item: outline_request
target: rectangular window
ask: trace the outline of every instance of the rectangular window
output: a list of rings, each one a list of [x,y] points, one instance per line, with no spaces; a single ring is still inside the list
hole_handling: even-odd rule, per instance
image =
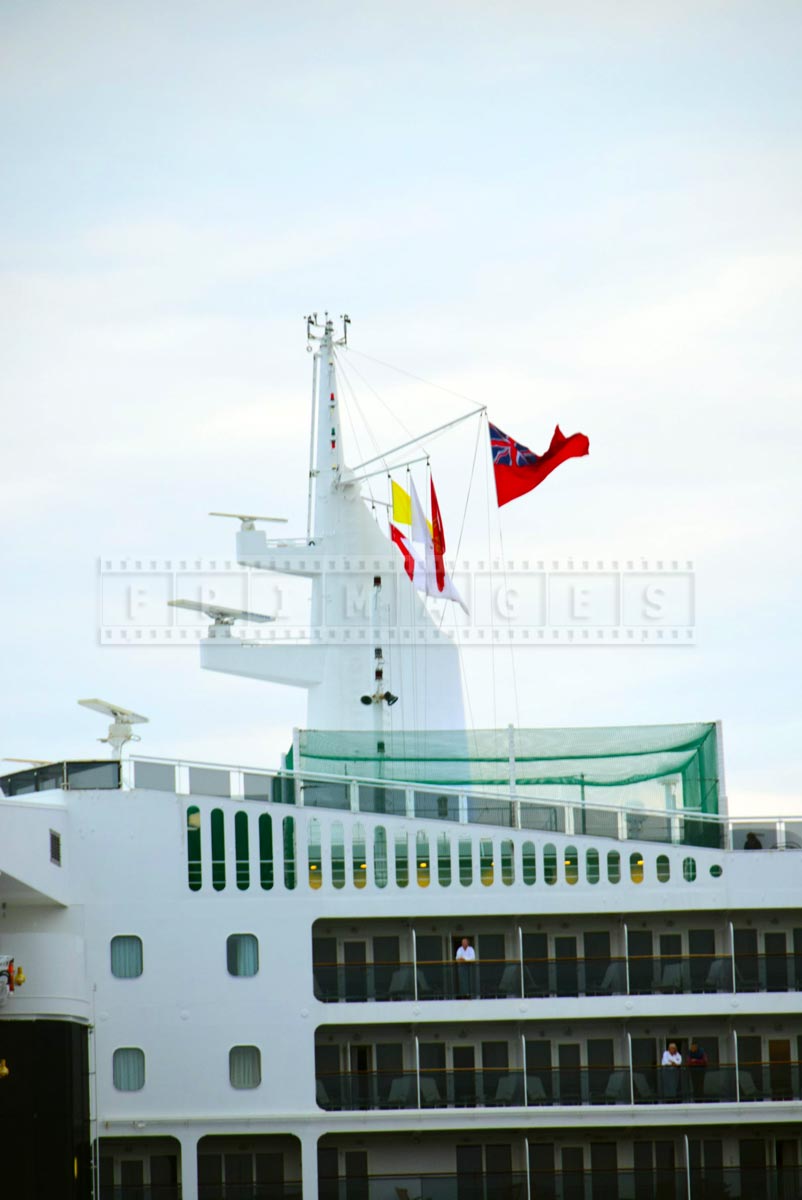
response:
[[[118,789],[120,785],[120,765],[118,761],[113,760],[109,762],[91,763],[84,762],[74,763],[65,763],[66,781],[66,787],[72,790]]]
[[[231,934],[227,939],[227,968],[230,975],[240,977],[251,977],[257,974],[259,967],[258,938],[254,935],[249,933]]]
[[[171,764],[157,763],[136,761],[134,765],[134,780],[136,789],[144,789],[171,792],[175,793],[175,766]]]
[[[255,1046],[235,1046],[230,1049],[229,1060],[229,1069],[230,1083],[234,1088],[242,1090],[254,1089],[261,1084],[261,1056],[259,1048]]]
[[[122,1091],[138,1091],[144,1087],[145,1079],[145,1058],[144,1053],[141,1049],[132,1047],[123,1047],[114,1051],[113,1058],[113,1082],[115,1089]]]
[[[139,977],[143,971],[143,948],[141,939],[135,935],[119,935],[112,938],[110,946],[111,954],[111,974],[116,978],[130,979]]]
[[[226,770],[211,768],[189,767],[189,776],[190,792],[195,795],[201,795],[219,797],[231,797],[231,786],[230,773]]]
[[[59,833],[51,829],[49,833],[50,845],[50,862],[56,865],[61,865],[61,837]]]

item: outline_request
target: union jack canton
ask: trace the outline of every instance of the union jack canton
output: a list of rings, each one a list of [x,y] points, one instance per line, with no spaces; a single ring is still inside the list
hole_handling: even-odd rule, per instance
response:
[[[540,457],[530,450],[507,435],[492,423],[488,422],[494,466],[526,466],[533,465],[540,461]]]

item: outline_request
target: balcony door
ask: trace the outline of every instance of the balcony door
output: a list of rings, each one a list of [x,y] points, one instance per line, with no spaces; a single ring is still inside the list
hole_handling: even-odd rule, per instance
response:
[[[367,984],[367,943],[363,941],[344,941],[343,946],[345,997],[347,1001],[366,1001],[368,997]]]
[[[344,1157],[346,1192],[348,1200],[369,1200],[369,1187],[367,1151],[345,1151]]]
[[[789,1039],[769,1039],[768,1046],[769,1074],[771,1094],[772,1100],[793,1100],[792,1066],[791,1043]]]

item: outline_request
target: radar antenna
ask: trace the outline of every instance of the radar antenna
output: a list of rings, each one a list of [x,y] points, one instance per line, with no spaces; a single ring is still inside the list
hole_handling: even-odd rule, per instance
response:
[[[132,732],[132,725],[137,724],[148,723],[148,718],[115,704],[98,699],[85,699],[77,701],[80,705],[112,718],[112,722],[109,726],[107,737],[97,740],[110,746],[112,758],[121,759],[123,746],[130,741],[139,741],[140,737]]]
[[[272,622],[276,618],[263,614],[250,612],[218,605],[183,599],[177,599],[166,602],[171,606],[205,614],[213,619],[211,630],[230,627],[239,619],[251,623],[263,623]]]
[[[271,516],[264,516],[227,512],[214,511],[207,514],[211,516],[237,519],[241,521],[241,531],[250,531],[254,529],[254,522],[259,521],[264,521],[278,523],[287,523],[287,518]]]

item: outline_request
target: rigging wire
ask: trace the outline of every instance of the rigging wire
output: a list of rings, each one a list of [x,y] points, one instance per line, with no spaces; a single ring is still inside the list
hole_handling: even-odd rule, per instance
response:
[[[480,409],[486,407],[471,397],[416,375],[404,369],[378,359],[357,350],[352,346],[348,346],[349,352],[403,375],[425,385],[439,390],[467,401]]]
[[[520,728],[520,713],[515,648],[512,640],[508,638],[508,645],[510,653],[510,657],[515,715],[515,725]],[[509,588],[507,572],[507,565],[505,555],[500,510],[497,506],[498,533],[501,553],[502,571],[506,596],[509,596]]]
[[[373,394],[379,403],[407,435],[408,437],[413,438],[414,434],[395,411],[384,399],[380,393],[374,386],[358,369],[355,363],[351,362],[349,366],[362,382]]]
[[[455,552],[454,553],[454,562],[458,559],[464,532],[477,458],[482,424],[481,419],[477,424],[477,434],[474,448],[473,457],[463,510],[462,519]],[[439,625],[442,627],[443,620],[445,616],[445,611]],[[456,609],[453,614],[456,616]]]
[[[350,374],[341,356],[335,351],[337,366],[352,399],[356,410],[363,424],[370,443],[378,458],[383,459],[382,453],[374,434],[372,428],[363,411],[355,388],[351,379]]]
[[[497,705],[495,659],[495,624],[493,594],[493,571],[491,529],[489,472],[490,468],[490,455],[486,455],[486,461],[485,481],[486,487],[487,530],[488,560],[488,576],[490,583],[489,610],[490,616],[491,647],[491,667],[493,718],[493,729],[497,728]]]
[[[338,356],[336,357],[340,369],[339,373],[345,385],[345,389],[350,394],[353,405],[365,429],[374,449],[378,450],[376,443],[369,425],[365,418],[355,392]],[[359,437],[350,404],[344,405],[358,454],[362,459],[362,452]],[[375,500],[369,476],[364,481],[367,485],[372,507],[375,511]]]

